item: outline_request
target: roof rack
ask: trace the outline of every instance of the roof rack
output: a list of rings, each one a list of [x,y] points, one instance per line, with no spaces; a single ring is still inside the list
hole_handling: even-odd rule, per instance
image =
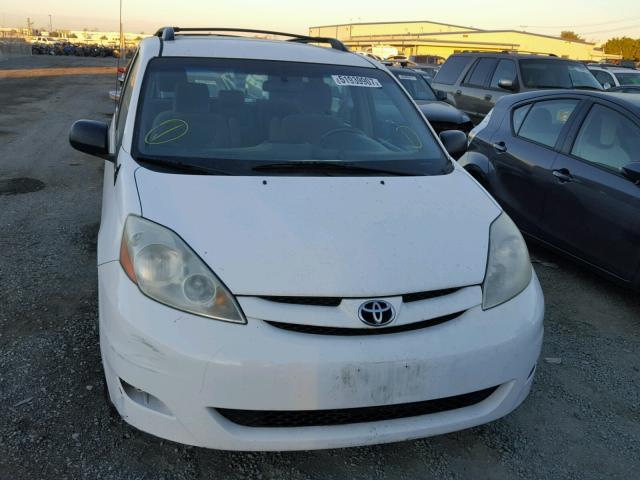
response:
[[[551,53],[543,53],[530,51],[518,50],[505,50],[499,51],[477,50],[465,50],[460,53],[472,53],[495,54],[499,54],[516,55],[520,54],[525,55],[538,55],[542,56],[559,57],[555,54]]]
[[[160,28],[154,35],[166,41],[171,41],[175,40],[175,34],[181,32],[222,32],[245,33],[249,33],[290,37],[287,41],[306,44],[317,43],[329,44],[333,49],[349,53],[349,49],[339,40],[335,38],[323,37],[313,37],[302,35],[274,31],[254,29],[232,28],[210,27],[169,27]]]

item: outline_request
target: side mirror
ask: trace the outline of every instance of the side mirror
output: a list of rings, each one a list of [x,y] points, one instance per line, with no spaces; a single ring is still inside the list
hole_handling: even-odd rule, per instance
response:
[[[446,101],[448,97],[446,92],[438,90],[435,90],[437,100],[442,101]]]
[[[513,80],[505,79],[500,79],[498,82],[498,86],[503,89],[505,90],[514,91],[514,93],[517,89],[517,85]]]
[[[455,159],[459,158],[467,151],[467,136],[464,132],[457,130],[448,130],[440,133],[439,137],[447,152]]]
[[[612,88],[611,84],[608,82],[606,82],[602,85],[605,90],[608,90]]]
[[[109,155],[108,144],[108,136],[109,128],[107,124],[103,122],[88,120],[79,120],[74,123],[71,128],[69,134],[69,142],[73,148],[82,152],[102,158],[106,160],[113,160]]]
[[[632,162],[622,168],[623,174],[634,183],[640,185],[640,162]]]

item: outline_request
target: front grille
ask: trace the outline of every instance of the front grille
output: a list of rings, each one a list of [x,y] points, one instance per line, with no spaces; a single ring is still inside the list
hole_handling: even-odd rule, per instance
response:
[[[339,297],[317,297],[311,296],[307,297],[287,296],[261,296],[262,299],[274,302],[301,305],[338,307],[343,299]],[[445,289],[411,293],[401,295],[405,303],[434,298],[451,294],[461,289],[459,288]],[[381,298],[389,297],[389,295],[380,297]],[[362,301],[367,300],[363,296]],[[375,296],[370,298],[376,298]]]
[[[301,333],[321,335],[352,336],[359,336],[388,334],[404,332],[430,327],[444,323],[459,317],[463,312],[458,312],[452,314],[431,319],[403,325],[390,327],[368,328],[355,328],[333,327],[310,325],[294,324],[269,321],[265,321],[270,325],[285,330]]]
[[[451,289],[446,289],[431,291],[411,293],[402,295],[403,302],[407,303],[429,299],[449,295],[461,289],[458,288],[449,288]]]
[[[283,296],[261,296],[262,299],[274,302],[283,303],[302,305],[319,306],[336,307],[340,305],[342,299],[338,297],[305,297]]]
[[[287,428],[296,427],[327,426],[342,425],[390,420],[437,413],[463,408],[477,404],[488,398],[498,388],[497,386],[486,389],[456,396],[419,402],[382,406],[328,410],[290,411],[268,411],[224,409],[214,409],[220,414],[233,423],[248,427]]]

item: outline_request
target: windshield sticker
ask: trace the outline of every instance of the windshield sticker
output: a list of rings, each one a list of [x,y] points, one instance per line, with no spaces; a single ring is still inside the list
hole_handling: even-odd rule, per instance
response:
[[[184,120],[178,119],[169,119],[164,121],[152,129],[145,135],[144,142],[149,145],[156,145],[169,143],[177,140],[183,137],[188,132],[189,128],[188,124]]]
[[[337,85],[340,86],[361,87],[368,88],[382,88],[381,84],[378,80],[374,78],[358,76],[338,75],[332,75],[332,78]]]
[[[413,76],[404,75],[400,75],[397,77],[401,80],[406,80],[417,81],[417,78]]]

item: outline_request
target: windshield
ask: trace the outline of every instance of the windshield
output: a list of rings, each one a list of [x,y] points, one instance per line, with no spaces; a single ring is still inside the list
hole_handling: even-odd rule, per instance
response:
[[[636,71],[637,72],[631,72],[617,73],[615,74],[618,80],[621,85],[640,85],[640,72]]]
[[[404,72],[394,72],[392,73],[398,78],[400,82],[409,93],[414,100],[419,101],[436,101],[437,99],[433,91],[426,80],[421,75],[403,71]]]
[[[162,57],[152,60],[148,66],[141,93],[133,145],[134,156],[142,161],[203,167],[236,175],[258,174],[254,167],[275,163],[309,164],[315,168],[322,162],[366,166],[401,174],[430,175],[447,173],[452,166],[415,108],[390,76],[380,69],[277,61]]]
[[[569,62],[554,60],[533,59],[531,60],[521,60],[520,64],[523,82],[527,88],[589,88],[602,90],[601,86],[587,67],[579,63]]]

